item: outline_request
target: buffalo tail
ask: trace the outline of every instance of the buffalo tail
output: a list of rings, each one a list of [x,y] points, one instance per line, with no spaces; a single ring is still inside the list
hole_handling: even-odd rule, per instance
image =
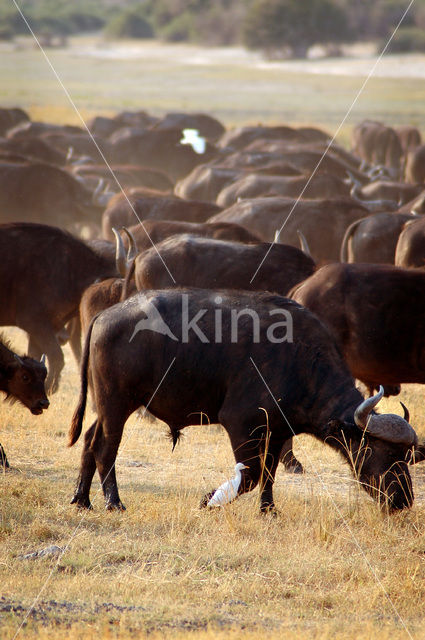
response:
[[[85,341],[81,364],[81,386],[78,404],[74,412],[71,423],[68,446],[73,446],[81,434],[83,421],[87,400],[88,378],[88,364],[90,349],[91,335],[94,323],[97,318],[97,314],[92,320],[88,329]]]

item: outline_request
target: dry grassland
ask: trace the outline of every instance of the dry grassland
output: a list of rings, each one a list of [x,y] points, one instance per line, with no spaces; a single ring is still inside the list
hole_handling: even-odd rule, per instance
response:
[[[297,438],[296,451],[308,472],[301,478],[278,470],[275,492],[278,517],[259,516],[257,490],[222,509],[209,512],[197,508],[201,496],[231,474],[234,463],[228,438],[220,426],[188,427],[173,455],[164,424],[132,416],[127,423],[117,463],[118,480],[126,513],[106,513],[96,477],[93,486],[93,512],[79,512],[69,504],[78,470],[81,441],[72,449],[66,448],[67,432],[79,385],[77,368],[68,349],[62,385],[44,416],[36,417],[20,406],[1,405],[1,441],[7,451],[13,469],[0,476],[0,638],[145,638],[247,638],[336,638],[346,639],[424,637],[423,614],[425,599],[425,467],[413,467],[416,501],[413,510],[387,518],[357,486],[347,466],[328,448],[306,436]],[[401,396],[411,409],[412,423],[424,437],[423,386],[407,385]],[[62,555],[26,559],[24,555],[54,545],[66,550]],[[18,349],[26,346],[19,330],[9,330]],[[382,404],[398,411],[395,399]]]

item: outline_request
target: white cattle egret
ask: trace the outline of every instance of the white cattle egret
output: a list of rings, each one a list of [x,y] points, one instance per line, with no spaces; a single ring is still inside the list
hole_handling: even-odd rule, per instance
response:
[[[222,506],[230,502],[236,498],[241,481],[241,470],[249,468],[242,463],[237,463],[235,467],[235,476],[221,485],[214,493],[210,500],[208,501],[207,506],[210,507]]]

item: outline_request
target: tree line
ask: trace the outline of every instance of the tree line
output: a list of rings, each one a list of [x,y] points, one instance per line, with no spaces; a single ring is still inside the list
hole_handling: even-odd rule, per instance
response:
[[[158,38],[168,42],[188,42],[212,46],[239,45],[262,52],[270,58],[293,57],[304,57],[312,45],[321,44],[335,52],[340,43],[375,40],[379,43],[388,39],[407,8],[408,0],[287,0],[75,0],[71,3],[67,0],[21,0],[20,5],[36,35],[51,34],[64,37],[83,32],[102,31],[108,38]],[[416,0],[392,41],[389,51],[425,50],[425,0]],[[0,38],[6,39],[27,33],[27,27],[11,0],[0,0]]]

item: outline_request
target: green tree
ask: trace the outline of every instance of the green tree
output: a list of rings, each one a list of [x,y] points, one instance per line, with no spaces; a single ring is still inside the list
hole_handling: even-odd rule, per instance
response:
[[[254,0],[246,16],[243,26],[242,35],[244,44],[249,48],[264,50],[269,57],[281,57],[289,54],[295,57],[305,57],[311,45],[340,42],[349,38],[346,13],[342,7],[331,0]]]

